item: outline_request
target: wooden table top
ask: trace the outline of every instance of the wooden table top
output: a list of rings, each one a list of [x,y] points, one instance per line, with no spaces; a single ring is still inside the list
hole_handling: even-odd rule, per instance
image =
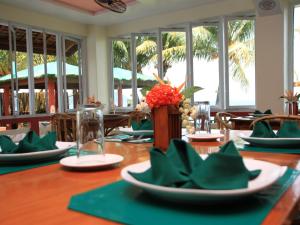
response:
[[[78,172],[65,170],[58,164],[51,165],[0,176],[0,220],[2,225],[41,225],[72,225],[117,224],[110,221],[69,210],[67,208],[71,196],[120,180],[120,172],[122,168],[130,164],[144,161],[149,159],[148,151],[153,144],[114,143],[109,141],[105,146],[107,152],[123,155],[125,158],[119,167],[107,170],[88,172]],[[282,197],[265,220],[263,225],[275,225],[284,224],[289,218],[296,208],[300,195],[300,177],[298,177],[294,183]],[[293,168],[300,169],[300,155],[290,154],[279,154],[252,152],[242,152],[243,156],[267,161],[282,165],[286,165]],[[235,139],[241,132],[245,133],[248,131],[231,131],[226,133],[224,140],[220,142],[193,142],[192,144],[199,153],[204,153],[216,151],[221,143],[230,139]]]

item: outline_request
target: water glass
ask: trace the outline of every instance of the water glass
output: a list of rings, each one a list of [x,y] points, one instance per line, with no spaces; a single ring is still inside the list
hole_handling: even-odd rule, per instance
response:
[[[195,129],[196,132],[202,130],[207,131],[205,132],[210,133],[211,129],[210,118],[210,105],[208,101],[204,101],[202,102],[195,102],[196,112],[196,117],[194,121]]]
[[[88,154],[99,154],[104,155],[104,129],[103,114],[102,110],[98,107],[92,104],[87,104],[89,105],[84,105],[80,106],[77,112],[76,116],[77,120],[76,119],[77,133],[77,155],[79,158],[80,152],[84,152]]]

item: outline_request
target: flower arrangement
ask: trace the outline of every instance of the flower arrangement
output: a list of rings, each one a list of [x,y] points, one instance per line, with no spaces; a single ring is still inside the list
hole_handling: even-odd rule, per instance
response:
[[[286,102],[298,102],[299,100],[300,94],[296,93],[294,94],[292,90],[286,90],[283,96],[281,96],[279,97],[288,101]]]
[[[180,88],[173,87],[169,84],[160,84],[162,83],[155,85],[148,93],[146,97],[146,102],[149,106],[151,109],[161,107],[159,106],[172,105],[179,106],[179,103],[183,100],[183,96],[180,92]]]
[[[141,100],[141,103],[136,106],[136,110],[145,112],[149,112],[151,109],[161,107],[159,106],[173,105],[179,108],[179,112],[181,113],[182,125],[184,127],[186,127],[188,133],[194,133],[195,129],[192,121],[188,120],[190,116],[194,120],[196,116],[196,108],[191,106],[191,101],[190,99],[194,93],[202,89],[201,87],[196,87],[196,86],[188,88],[183,89],[185,82],[184,82],[178,87],[173,87],[169,81],[164,81],[154,74],[155,78],[159,82],[146,93],[145,91],[146,97]]]
[[[179,111],[183,114],[181,114],[182,120],[182,126],[185,127],[188,133],[191,134],[195,133],[195,128],[192,120],[191,122],[189,119],[190,116],[192,119],[196,119],[196,110],[195,106],[191,106],[191,101],[188,97],[187,99],[184,99],[180,108],[179,107]]]

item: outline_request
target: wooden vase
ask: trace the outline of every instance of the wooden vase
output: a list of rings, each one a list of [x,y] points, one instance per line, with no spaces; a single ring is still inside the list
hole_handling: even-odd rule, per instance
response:
[[[182,129],[181,114],[178,107],[171,105],[167,105],[169,106],[160,106],[162,107],[152,109],[153,128],[154,130],[154,147],[159,148],[164,151],[166,151],[172,138],[181,138]]]
[[[298,102],[288,102],[288,107],[289,115],[298,115]]]

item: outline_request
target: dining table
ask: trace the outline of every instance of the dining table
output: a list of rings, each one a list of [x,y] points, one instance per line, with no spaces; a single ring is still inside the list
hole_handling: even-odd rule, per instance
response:
[[[84,214],[68,209],[70,198],[74,195],[96,188],[104,186],[122,179],[120,173],[122,169],[128,165],[149,160],[149,151],[153,144],[151,143],[144,143],[140,144],[117,142],[105,142],[105,152],[122,155],[125,159],[117,166],[103,170],[87,171],[82,171],[66,169],[58,163],[8,174],[0,175],[0,224],[5,225],[15,225],[19,224],[26,225],[74,225],[117,224],[116,222]],[[276,225],[289,224],[298,212],[300,195],[300,175],[280,198],[280,199],[267,215],[262,224],[265,225]],[[300,154],[289,154],[243,151],[241,151],[241,155],[246,158],[261,160],[300,170]],[[220,146],[229,140],[240,141],[239,134],[248,135],[252,131],[246,130],[228,130],[226,131],[221,131],[225,136],[218,141],[191,141],[184,137],[183,138],[190,142],[196,151],[201,154],[208,154],[218,151]]]

